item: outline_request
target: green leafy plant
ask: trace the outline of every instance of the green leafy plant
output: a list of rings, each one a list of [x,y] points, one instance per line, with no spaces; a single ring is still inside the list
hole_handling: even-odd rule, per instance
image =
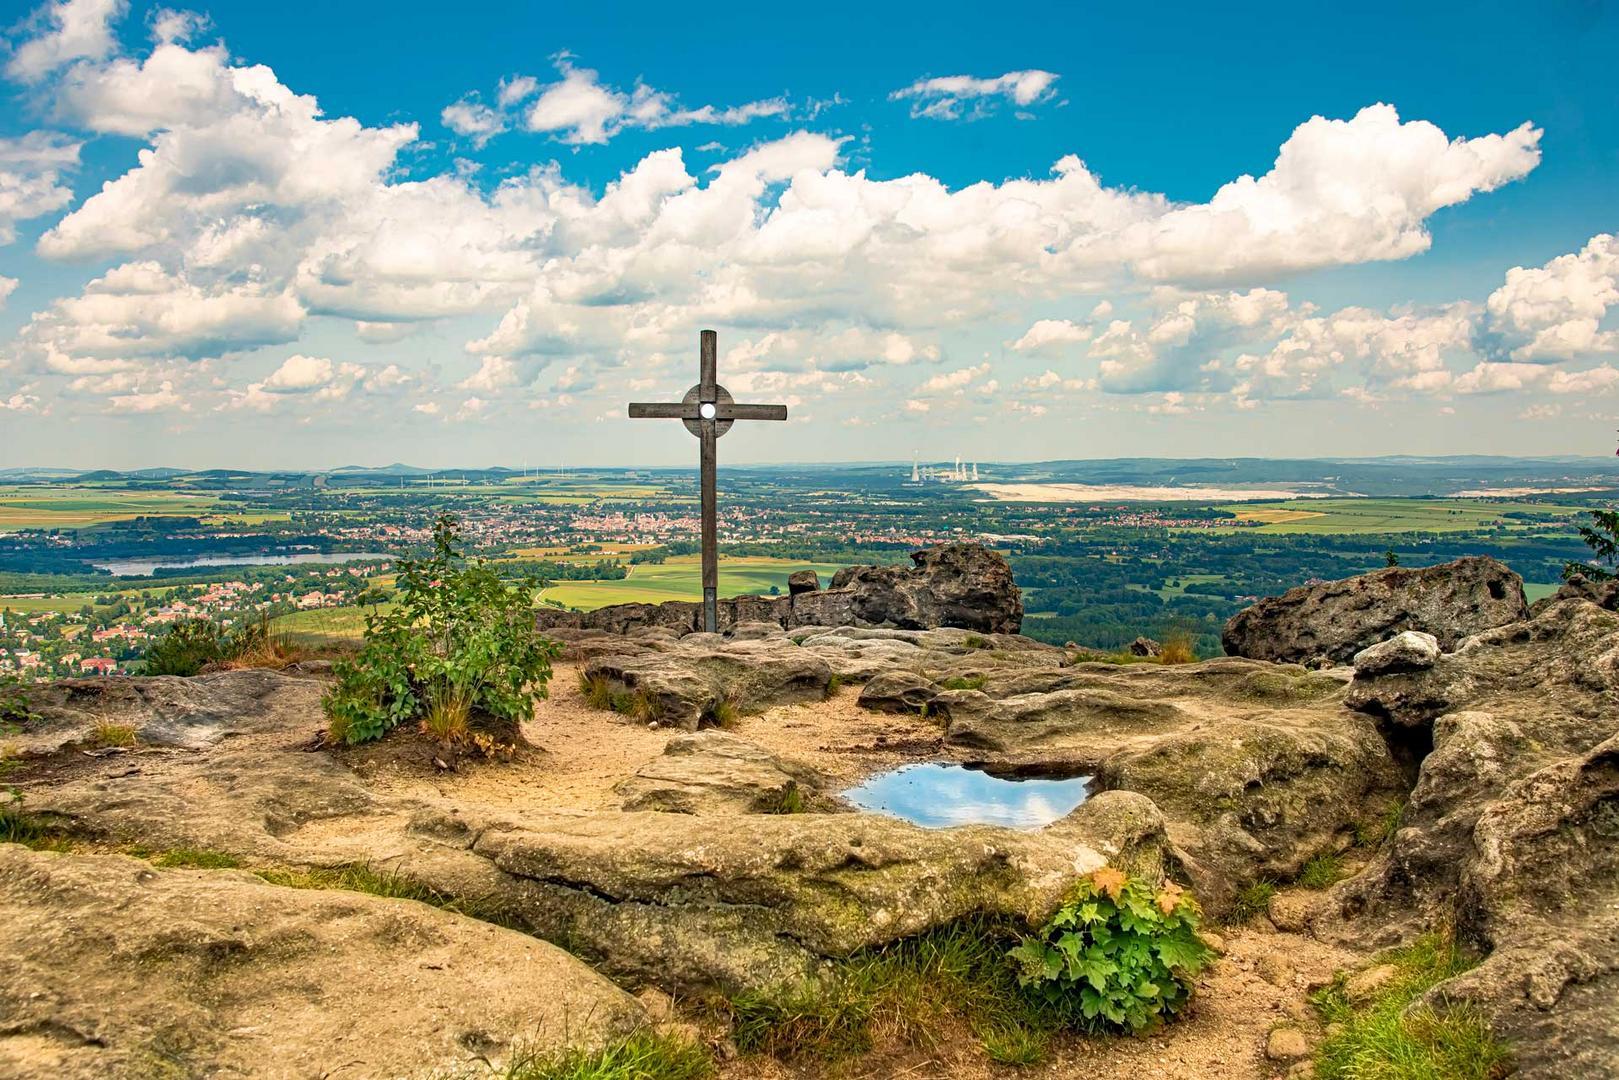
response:
[[[1075,1027],[1136,1032],[1158,1025],[1182,1008],[1190,996],[1193,977],[1209,963],[1213,954],[1195,933],[1201,915],[1192,895],[1170,882],[1160,889],[1106,866],[1079,882],[1066,902],[1036,935],[1029,936],[1010,954],[1018,964],[1021,984],[1069,1017]]]
[[[981,690],[987,685],[988,677],[985,673],[966,676],[959,676],[948,678],[938,684],[942,690]]]
[[[461,732],[456,718],[462,707],[471,718],[488,718],[512,727],[532,717],[535,697],[543,697],[559,647],[536,632],[532,608],[538,585],[530,579],[510,585],[483,561],[467,559],[457,547],[459,523],[448,513],[435,521],[433,553],[425,559],[402,559],[398,566],[396,603],[388,610],[367,615],[364,645],[355,657],[335,662],[336,684],[323,700],[333,741],[354,744],[375,740],[399,724],[430,712],[444,731]]]

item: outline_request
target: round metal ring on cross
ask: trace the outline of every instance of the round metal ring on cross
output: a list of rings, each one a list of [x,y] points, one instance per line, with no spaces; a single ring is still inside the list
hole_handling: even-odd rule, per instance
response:
[[[689,414],[681,419],[688,432],[696,436],[702,435],[702,423],[704,419],[710,419],[718,411],[716,406],[730,406],[734,404],[734,397],[722,386],[714,386],[715,403],[711,404],[700,402],[701,384],[696,384],[687,391],[682,402]],[[714,422],[715,437],[722,436],[734,425],[734,419],[722,419]]]

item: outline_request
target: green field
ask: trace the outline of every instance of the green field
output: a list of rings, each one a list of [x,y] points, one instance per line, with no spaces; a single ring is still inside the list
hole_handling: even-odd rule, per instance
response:
[[[630,567],[630,576],[622,580],[564,582],[543,590],[540,599],[586,610],[613,604],[635,602],[655,603],[670,600],[701,600],[700,557],[691,555],[671,557],[661,564],[643,564]],[[786,593],[788,574],[801,569],[814,570],[822,577],[823,587],[840,567],[835,564],[815,563],[758,556],[722,556],[719,568],[719,593],[721,597],[748,594],[766,595],[773,584]]]
[[[1511,512],[1570,518],[1583,512],[1581,508],[1534,503],[1498,502],[1469,499],[1428,500],[1363,498],[1359,499],[1304,499],[1273,502],[1228,504],[1217,508],[1233,513],[1239,520],[1263,522],[1258,531],[1269,533],[1362,534],[1406,532],[1454,532],[1487,529],[1502,525],[1510,529],[1524,528],[1528,523],[1503,516]]]
[[[215,496],[174,492],[130,491],[92,486],[53,486],[49,488],[9,485],[0,487],[0,532],[29,528],[79,528],[142,516],[159,515],[203,516],[218,509]]]
[[[338,607],[295,612],[277,617],[271,623],[272,634],[285,636],[296,644],[315,647],[346,643],[357,643],[363,639],[366,616],[374,610],[369,607]],[[386,603],[379,606],[382,611],[388,610],[392,605]]]

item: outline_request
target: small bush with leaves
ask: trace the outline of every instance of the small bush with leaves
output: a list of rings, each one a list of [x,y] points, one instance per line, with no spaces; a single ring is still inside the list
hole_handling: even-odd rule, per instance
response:
[[[1037,934],[1026,938],[1010,955],[1020,966],[1020,982],[1079,1027],[1136,1032],[1157,1025],[1181,1009],[1190,996],[1193,977],[1208,964],[1213,954],[1196,933],[1200,912],[1192,896],[1171,882],[1157,889],[1114,868],[1104,866],[1077,884],[1071,896]]]
[[[147,652],[145,672],[150,675],[195,676],[207,665],[221,661],[227,655],[228,637],[219,624],[207,619],[196,618],[177,621]]]
[[[532,607],[538,586],[532,579],[509,584],[481,560],[469,560],[457,549],[458,521],[446,513],[435,522],[433,552],[428,558],[400,560],[394,607],[367,615],[364,645],[356,656],[333,664],[338,683],[323,699],[333,740],[353,744],[375,740],[400,723],[428,714],[444,731],[466,731],[456,717],[487,718],[512,726],[532,717],[535,698],[544,696],[558,646],[537,633]]]

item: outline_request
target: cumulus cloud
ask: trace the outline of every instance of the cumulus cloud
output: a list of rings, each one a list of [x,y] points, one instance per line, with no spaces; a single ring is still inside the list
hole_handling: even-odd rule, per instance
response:
[[[1452,139],[1430,122],[1401,120],[1393,106],[1375,104],[1346,121],[1315,117],[1300,125],[1283,145],[1271,171],[1258,178],[1244,176],[1221,187],[1207,203],[1182,206],[1132,227],[1124,245],[1143,276],[1160,280],[1219,279],[1262,272],[1271,274],[1346,263],[1405,258],[1426,250],[1432,241],[1425,222],[1435,212],[1523,177],[1539,164],[1541,130],[1526,122],[1509,133]]]
[[[7,76],[21,82],[34,84],[56,70],[80,60],[104,58],[114,51],[117,44],[110,24],[125,13],[125,0],[60,0],[42,7],[33,17],[30,23],[39,31],[16,47],[6,67]]]
[[[12,243],[16,238],[17,222],[42,216],[64,207],[71,199],[73,192],[61,182],[62,175],[77,166],[81,144],[61,134],[36,130],[17,138],[0,138],[0,245]]]
[[[1042,319],[1036,322],[1018,339],[1009,346],[1016,352],[1043,352],[1088,341],[1094,333],[1093,328],[1087,325],[1077,324],[1069,320]]]
[[[492,138],[506,129],[506,120],[502,114],[469,95],[443,109],[440,117],[443,124],[457,134],[471,140],[480,149]]]
[[[963,75],[923,78],[890,94],[890,100],[911,100],[911,116],[945,120],[980,117],[994,111],[995,105],[1008,101],[1021,110],[1049,101],[1055,94],[1053,87],[1059,76],[1051,72],[1031,69],[1009,72],[998,77],[986,78]]]
[[[1538,362],[1566,360],[1593,354],[1619,352],[1619,332],[1600,328],[1609,309],[1619,304],[1619,237],[1601,233],[1590,240],[1580,252],[1560,256],[1537,268],[1515,267],[1507,272],[1504,284],[1490,295],[1486,303],[1487,318],[1481,331],[1489,345],[1512,360]]]
[[[0,274],[0,309],[3,309],[8,298],[15,289],[19,283],[17,279],[6,277]]]

